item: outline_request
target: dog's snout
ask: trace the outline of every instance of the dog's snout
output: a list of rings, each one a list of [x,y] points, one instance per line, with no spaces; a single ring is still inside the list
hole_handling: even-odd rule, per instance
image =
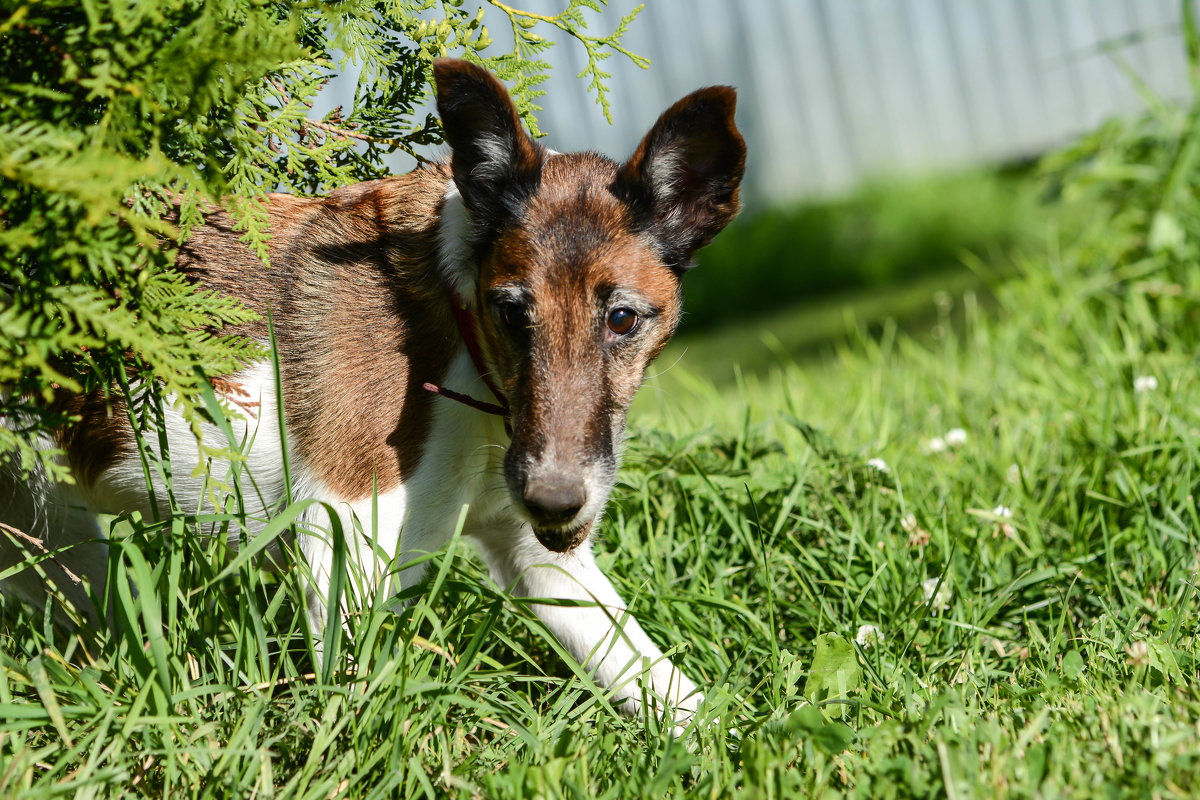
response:
[[[541,525],[560,525],[568,523],[576,517],[587,501],[587,492],[583,481],[560,475],[543,478],[533,478],[526,483],[523,493],[523,499],[528,512]]]

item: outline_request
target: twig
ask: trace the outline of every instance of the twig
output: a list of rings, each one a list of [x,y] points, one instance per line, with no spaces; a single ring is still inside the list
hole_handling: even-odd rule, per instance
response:
[[[252,419],[257,419],[260,403],[249,399],[252,395],[240,384],[226,378],[217,377],[209,379],[214,391],[219,393],[233,404],[240,408]]]
[[[427,159],[420,155],[406,142],[401,139],[389,138],[383,138],[357,132],[322,121],[305,117],[301,123],[301,134],[306,126],[311,126],[321,130],[337,138],[348,138],[366,142],[372,144],[378,144],[392,146],[402,150],[407,154],[416,159],[419,165],[429,163]],[[280,93],[285,103],[292,103],[292,96],[282,84],[274,78],[268,78],[269,83]],[[307,109],[312,107],[311,101],[300,101]]]
[[[445,649],[438,645],[420,636],[414,635],[411,643],[418,647],[441,656],[449,663],[451,667],[457,668],[458,664],[457,660]]]
[[[560,25],[561,15],[549,16],[535,13],[514,8],[496,0],[488,0],[491,4],[508,15],[511,19],[515,17],[522,17],[536,20],[556,25]]]
[[[345,129],[322,121],[306,118],[303,124],[310,125],[326,132],[337,138],[350,138],[374,144],[379,144],[393,146],[403,151],[417,160],[419,164],[428,163],[428,160],[416,152],[412,147],[402,139],[388,138],[382,138]]]
[[[79,587],[83,585],[83,580],[65,566],[52,551],[46,548],[42,541],[16,528],[4,523],[0,523],[0,530],[12,537],[34,548],[60,568],[67,577],[75,586]]]

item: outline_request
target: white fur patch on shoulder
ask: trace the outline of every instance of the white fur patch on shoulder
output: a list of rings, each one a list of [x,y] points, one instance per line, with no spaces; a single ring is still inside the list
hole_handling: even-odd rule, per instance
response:
[[[283,444],[279,426],[273,370],[270,363],[264,360],[252,364],[226,381],[239,389],[237,396],[230,398],[239,413],[228,420],[238,448],[242,449],[241,470],[243,477],[249,477],[256,491],[246,493],[246,512],[255,517],[266,517],[272,505],[283,495],[284,485],[281,455]],[[172,396],[163,416],[170,460],[176,466],[171,477],[172,488],[180,507],[192,513],[211,510],[213,485],[203,471],[193,473],[192,469],[205,462],[189,423],[180,415]],[[149,517],[154,514],[147,495],[142,460],[136,452],[119,459],[100,474],[91,486],[81,487],[88,505],[96,513],[109,513],[138,509]],[[152,471],[152,480],[161,513],[167,513],[165,476],[155,467]],[[222,459],[208,462],[210,474],[219,481],[230,481],[231,463]],[[204,440],[211,446],[221,447],[225,442],[225,435],[216,427],[206,422],[202,427]],[[150,441],[151,450],[158,451],[157,443]]]
[[[445,193],[438,233],[438,254],[440,271],[457,296],[469,305],[473,304],[478,277],[476,265],[472,263],[470,242],[471,228],[470,214],[455,182],[451,179]]]

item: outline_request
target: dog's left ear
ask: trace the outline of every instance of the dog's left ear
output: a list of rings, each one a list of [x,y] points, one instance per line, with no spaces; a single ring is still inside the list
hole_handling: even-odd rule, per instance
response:
[[[709,243],[736,215],[739,208],[738,191],[743,174],[746,152],[745,143],[735,124],[736,92],[730,87],[710,87],[693,92],[665,111],[628,161],[619,170],[616,187],[648,225],[663,248],[668,266],[680,273],[692,267],[695,251]]]

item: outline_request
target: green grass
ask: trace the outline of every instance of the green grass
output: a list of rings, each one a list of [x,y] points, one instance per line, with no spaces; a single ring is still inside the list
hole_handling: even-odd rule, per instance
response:
[[[934,278],[910,299],[914,329],[902,330],[856,300],[850,328],[840,303],[794,315],[771,341],[741,322],[679,343],[638,401],[624,470],[600,538],[600,559],[653,638],[670,649],[708,693],[701,720],[682,741],[653,718],[620,718],[525,606],[488,587],[461,540],[432,559],[430,576],[401,611],[370,610],[327,632],[328,670],[314,672],[306,633],[296,616],[297,580],[261,574],[251,563],[187,533],[191,527],[239,529],[237,512],[156,523],[128,519],[112,567],[123,592],[117,628],[62,638],[31,611],[10,604],[0,609],[0,797],[96,796],[451,797],[1186,797],[1200,795],[1197,492],[1200,481],[1200,388],[1194,361],[1200,339],[1200,260],[1146,248],[1119,219],[1147,216],[1132,202],[1097,219],[1081,238],[1035,251],[1004,281],[982,266],[977,273],[994,298],[983,309],[974,291]],[[820,360],[801,333],[828,329]],[[958,446],[930,447],[955,427],[966,433]],[[879,628],[875,643],[854,643],[864,624]],[[1157,378],[1154,390],[1135,391],[1143,375]],[[745,354],[754,368],[732,367]]]
[[[1036,201],[1043,184],[1031,169],[1017,169],[874,181],[841,198],[811,200],[791,206],[756,208],[752,203],[698,258],[698,272],[687,280],[687,313],[681,330],[690,333],[738,324],[770,312],[791,311],[796,304],[814,304],[834,293],[906,293],[913,282],[948,273],[964,273],[964,252],[985,259],[993,270],[1008,269],[1017,253],[1042,239],[1047,220]]]
[[[931,327],[926,324],[937,319],[939,306],[951,301],[952,295],[971,290],[979,291],[991,302],[984,276],[963,266],[957,269],[919,275],[901,285],[847,290],[825,295],[781,309],[748,314],[738,322],[729,322],[716,328],[689,327],[671,343],[648,373],[652,376],[670,373],[677,365],[722,387],[740,373],[765,373],[782,363],[798,360],[810,362],[828,358],[838,347],[863,335],[875,337],[892,324],[913,332],[948,334],[960,321],[955,317]],[[688,280],[703,280],[698,275]],[[685,287],[685,312],[688,293]]]

